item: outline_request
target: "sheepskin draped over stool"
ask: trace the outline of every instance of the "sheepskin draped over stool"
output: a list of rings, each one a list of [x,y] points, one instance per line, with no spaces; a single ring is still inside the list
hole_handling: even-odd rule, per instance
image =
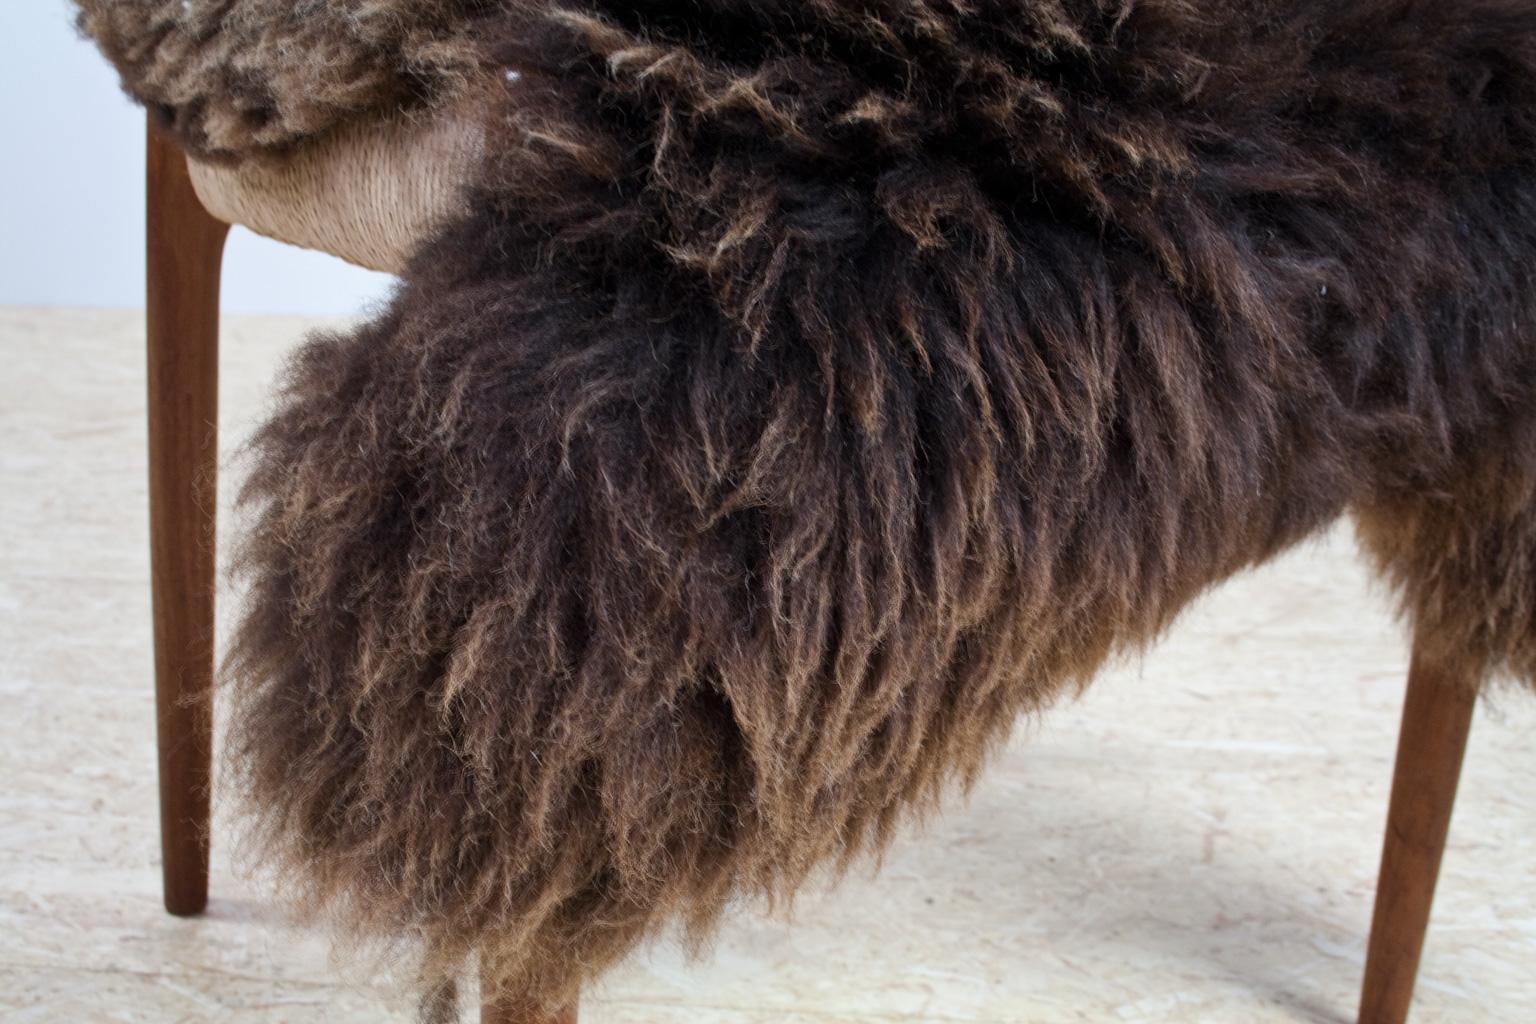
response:
[[[789,893],[813,868],[881,847],[903,821],[975,775],[1018,717],[1085,683],[1106,659],[1152,639],[1196,594],[1350,513],[1430,648],[1478,658],[1490,673],[1536,682],[1536,5],[1506,0],[698,0],[81,0],[82,20],[138,96],[203,160],[273,162],[351,124],[431,113],[474,93],[485,144],[455,215],[418,248],[388,309],[356,330],[312,337],[292,360],[275,413],[254,438],[242,575],[251,592],[226,671],[235,702],[234,759],[264,834],[309,896],[360,931],[418,945],[430,980],[446,984],[474,954],[509,997],[532,1009],[554,1006],[669,920],[703,937],[734,896]]]

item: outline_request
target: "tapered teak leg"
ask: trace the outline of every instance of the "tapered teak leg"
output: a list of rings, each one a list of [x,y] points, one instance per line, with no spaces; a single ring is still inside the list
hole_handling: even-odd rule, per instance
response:
[[[1360,1009],[1359,1024],[1402,1024],[1407,1018],[1453,806],[1474,705],[1477,680],[1469,667],[1432,664],[1417,651],[1410,672],[1399,740]]]
[[[218,279],[227,227],[204,211],[193,190],[182,151],[152,128],[148,140],[147,303],[150,521],[160,805],[165,906],[174,915],[201,913],[207,902],[212,739],[211,688],[212,683],[215,570],[213,541],[217,440]]]

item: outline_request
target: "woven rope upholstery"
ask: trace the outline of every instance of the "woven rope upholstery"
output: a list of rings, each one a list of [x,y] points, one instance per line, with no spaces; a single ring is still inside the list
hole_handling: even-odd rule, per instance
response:
[[[230,166],[189,160],[189,170],[198,196],[214,217],[286,243],[322,251],[373,270],[399,274],[416,246],[442,218],[454,212],[460,201],[459,186],[467,179],[483,142],[478,124],[449,110],[434,118],[412,118],[343,128],[277,164],[255,161]]]

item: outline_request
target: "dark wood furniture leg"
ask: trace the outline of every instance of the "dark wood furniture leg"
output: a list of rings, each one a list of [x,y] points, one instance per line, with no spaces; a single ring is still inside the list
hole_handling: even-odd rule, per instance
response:
[[[1432,664],[1417,650],[1410,670],[1398,746],[1359,1015],[1359,1024],[1402,1024],[1407,1019],[1441,860],[1446,840],[1475,701],[1476,678],[1465,668]]]
[[[182,151],[152,127],[148,138],[147,317],[151,563],[163,880],[165,908],[174,915],[200,914],[207,902],[212,737],[212,689],[215,574],[214,531],[217,459],[217,381],[219,284],[223,245],[229,226],[208,215],[194,193]]]

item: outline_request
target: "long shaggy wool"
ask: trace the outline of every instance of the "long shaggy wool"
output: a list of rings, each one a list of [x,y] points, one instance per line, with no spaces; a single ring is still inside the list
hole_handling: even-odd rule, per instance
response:
[[[294,361],[276,414],[258,435],[247,501],[258,517],[243,563],[252,596],[231,657],[237,754],[253,804],[296,877],[365,932],[419,938],[437,980],[481,952],[491,980],[530,1010],[555,1005],[669,919],[705,932],[735,895],[788,892],[811,868],[881,846],[904,818],[975,774],[1018,716],[1087,681],[1106,658],[1149,640],[1201,591],[1354,511],[1365,543],[1402,590],[1425,654],[1536,681],[1536,4],[1506,0],[705,0],[309,3],[86,0],[87,19],[140,93],[199,151],[254,156],[353,115],[433,102],[460,73],[490,80],[488,152],[463,217],[423,247],[388,312],[354,332],[313,338]],[[152,39],[122,10],[155,9]]]
[[[125,84],[187,148],[204,159],[236,159],[258,154],[275,156],[342,123],[429,104],[461,92],[486,69],[476,39],[479,17],[498,6],[489,0],[75,0],[79,24],[123,74]]]

